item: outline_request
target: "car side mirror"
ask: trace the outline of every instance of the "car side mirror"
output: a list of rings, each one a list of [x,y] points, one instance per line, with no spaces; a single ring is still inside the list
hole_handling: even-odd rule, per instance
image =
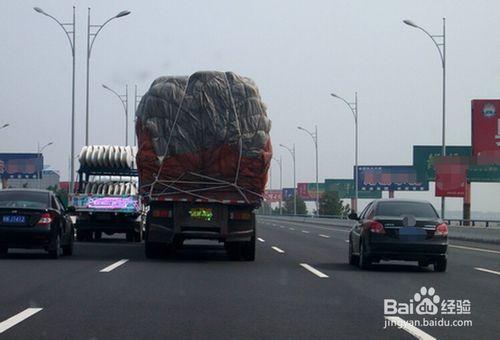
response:
[[[73,206],[69,206],[68,208],[67,206],[66,212],[71,213],[72,213],[76,212],[76,208]]]
[[[354,220],[359,220],[359,218],[356,212],[351,212],[348,216],[349,219]]]

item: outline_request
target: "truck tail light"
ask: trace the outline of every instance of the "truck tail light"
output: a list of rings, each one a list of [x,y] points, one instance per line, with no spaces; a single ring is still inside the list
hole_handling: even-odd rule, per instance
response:
[[[172,218],[172,210],[164,209],[156,209],[154,210],[153,211],[152,216],[156,218]]]
[[[436,229],[434,235],[443,236],[447,236],[448,234],[448,227],[446,223],[442,223],[438,225],[437,224]]]
[[[243,211],[234,211],[229,213],[229,219],[232,220],[251,220],[252,218],[252,214],[251,212]]]
[[[369,228],[370,232],[377,234],[385,234],[385,230],[383,224],[377,221],[370,221],[369,224]]]

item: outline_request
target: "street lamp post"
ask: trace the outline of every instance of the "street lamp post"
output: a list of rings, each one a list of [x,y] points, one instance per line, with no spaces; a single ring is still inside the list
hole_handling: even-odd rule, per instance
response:
[[[141,99],[142,99],[142,95],[139,95],[138,93],[138,89],[137,85],[135,85],[135,89],[134,104],[134,142],[134,146],[138,145],[137,144],[137,137],[135,132],[136,118],[137,111],[138,105]]]
[[[114,94],[119,99],[123,106],[125,114],[125,145],[128,145],[128,85],[126,85],[126,90],[125,95],[121,95],[119,94],[115,91],[107,86],[103,84],[102,83],[102,87],[108,90]]]
[[[41,154],[45,148],[46,148],[51,145],[53,145],[53,142],[50,142],[46,144],[41,147],[40,146],[39,142],[37,142],[37,154]],[[41,187],[42,179],[40,178],[38,178],[38,188],[41,189],[42,185]]]
[[[75,22],[75,6],[73,6],[73,19],[72,23],[62,23],[54,17],[38,7],[34,7],[35,11],[52,19],[62,28],[66,35],[70,44],[72,55],[72,103],[71,126],[71,155],[70,172],[69,176],[70,180],[70,186],[69,193],[73,195],[74,189],[74,178],[75,140],[75,58],[75,33],[76,29]],[[71,27],[72,30],[67,30],[67,26]]]
[[[271,158],[276,161],[278,163],[280,171],[280,193],[281,191],[280,198],[279,207],[280,215],[282,215],[282,197],[283,191],[282,174],[283,176],[282,169],[282,158],[281,155],[278,161],[275,157]]]
[[[317,125],[315,125],[315,130],[314,132],[310,132],[310,131],[302,127],[298,126],[298,129],[304,131],[310,135],[313,141],[315,147],[316,167],[316,216],[319,217],[319,183],[318,176],[319,178],[318,157],[318,138]]]
[[[431,35],[428,31],[409,20],[402,20],[407,25],[420,30],[426,34],[433,42],[438,50],[441,61],[442,71],[442,155],[446,156],[445,128],[446,124],[446,68],[446,20],[444,17],[441,22],[443,22],[442,33],[441,35]],[[443,195],[441,198],[441,217],[444,218],[445,210],[445,198]]]
[[[297,197],[296,178],[296,160],[295,145],[294,143],[292,148],[290,148],[282,144],[278,144],[282,147],[289,151],[292,157],[293,165],[293,173],[294,193],[294,215],[296,215],[297,209]]]
[[[87,34],[87,46],[86,69],[86,126],[85,145],[89,146],[89,86],[90,60],[92,48],[96,38],[99,33],[105,25],[114,19],[129,15],[132,12],[128,11],[121,11],[116,15],[110,18],[100,25],[92,25],[91,22],[90,8],[88,8]],[[92,34],[91,29],[93,28],[97,29]]]
[[[357,213],[358,197],[358,153],[359,149],[358,142],[358,107],[357,92],[355,92],[355,102],[348,102],[343,98],[331,92],[331,96],[337,98],[341,100],[348,106],[352,113],[354,118],[355,124],[355,168],[354,170],[355,198],[352,205],[352,210]]]

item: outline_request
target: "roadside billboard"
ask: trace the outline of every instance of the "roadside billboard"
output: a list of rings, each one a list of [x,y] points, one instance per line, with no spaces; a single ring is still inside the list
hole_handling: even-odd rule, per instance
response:
[[[499,98],[494,100],[472,100],[472,151],[476,164],[481,165],[500,164],[500,102]]]
[[[436,175],[435,195],[439,197],[465,197],[465,193],[467,182],[467,172],[470,161],[470,157],[453,156],[437,157],[434,164]]]
[[[361,191],[425,191],[429,190],[428,183],[427,181],[423,182],[417,180],[416,170],[411,166],[391,166],[371,165],[369,166],[358,166],[358,189]]]
[[[325,179],[325,191],[333,191],[337,192],[340,199],[350,199],[355,197],[355,187],[353,179]],[[382,191],[358,191],[358,197],[362,199],[374,199],[382,197]]]
[[[467,171],[467,179],[471,182],[500,182],[500,165],[470,165]]]
[[[316,199],[316,183],[298,183],[297,186],[297,195],[305,201],[315,201]],[[318,183],[319,193],[320,198],[323,194],[325,190],[325,184],[323,183]]]
[[[274,202],[280,202],[280,201],[282,197],[282,191],[278,189],[279,190],[271,189],[267,189],[269,190],[265,190],[264,196],[264,200],[267,202],[273,203]]]
[[[292,188],[283,188],[282,195],[284,201],[290,199],[294,197],[294,189]]]
[[[14,179],[38,179],[42,177],[43,163],[43,158],[42,154],[32,153],[0,153],[0,176],[3,180]]]
[[[434,160],[438,157],[442,155],[442,146],[434,145],[413,145],[413,166],[417,173],[417,181],[423,182],[434,181],[435,177]],[[470,156],[472,152],[471,146],[446,146],[446,152],[447,156]]]

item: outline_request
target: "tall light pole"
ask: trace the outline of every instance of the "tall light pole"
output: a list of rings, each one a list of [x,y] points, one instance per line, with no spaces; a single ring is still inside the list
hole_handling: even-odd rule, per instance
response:
[[[442,20],[443,25],[442,28],[442,34],[438,35],[431,35],[428,31],[409,20],[402,20],[407,25],[420,30],[426,34],[433,42],[438,50],[441,61],[442,71],[442,155],[446,156],[445,128],[446,124],[446,68],[446,20],[444,17]],[[444,218],[445,210],[445,198],[443,195],[441,198],[441,217]]]
[[[115,91],[107,86],[103,84],[102,83],[102,87],[108,90],[114,94],[121,102],[123,106],[125,114],[125,144],[127,147],[128,143],[128,85],[126,85],[126,90],[125,95],[121,95],[119,94]]]
[[[74,179],[75,139],[75,58],[75,33],[76,29],[75,22],[75,6],[73,6],[73,19],[72,23],[62,23],[54,17],[38,7],[34,7],[35,11],[52,19],[62,28],[66,35],[68,39],[70,46],[72,54],[72,103],[71,126],[71,155],[70,172],[69,176],[70,180],[70,185],[69,194],[73,194],[74,190]],[[69,30],[65,27],[71,27],[71,30]]]
[[[358,142],[358,107],[357,92],[355,92],[355,98],[354,102],[349,102],[343,98],[331,92],[331,97],[337,98],[341,100],[348,106],[352,113],[354,118],[355,124],[355,167],[354,171],[355,193],[355,198],[353,201],[352,211],[357,212],[358,198],[358,149],[359,151]]]
[[[279,207],[280,215],[282,215],[282,202],[283,196],[282,198],[283,193],[283,189],[282,176],[283,175],[282,168],[282,158],[281,155],[278,161],[275,157],[271,158],[278,163],[280,171],[280,198]]]
[[[292,148],[290,148],[282,144],[278,144],[282,147],[289,151],[292,157],[293,165],[293,173],[294,193],[294,215],[296,215],[297,209],[297,197],[296,178],[296,160],[295,145],[294,143]]]
[[[1,126],[0,125],[0,130],[1,130],[11,125],[8,123],[5,124]]]
[[[141,99],[142,99],[142,95],[139,95],[138,92],[138,87],[139,86],[135,85],[135,89],[134,104],[134,142],[134,146],[138,145],[137,144],[137,137],[135,132],[136,118],[137,111],[138,105]]]
[[[318,157],[318,138],[317,125],[315,125],[315,130],[314,132],[310,132],[310,131],[302,127],[298,126],[298,129],[304,131],[310,135],[313,141],[315,147],[316,165],[316,216],[320,217],[319,216],[319,183],[318,176],[319,178]]]
[[[53,145],[53,142],[50,142],[46,144],[41,147],[40,146],[39,142],[37,142],[37,154],[41,154],[43,151],[43,150],[49,146]],[[41,189],[42,180],[39,176],[38,181],[38,188]],[[43,172],[43,169],[42,170]]]
[[[88,8],[87,34],[87,47],[86,70],[86,126],[85,145],[89,145],[89,86],[90,60],[92,48],[96,38],[99,33],[103,28],[106,24],[113,20],[130,14],[130,11],[121,11],[116,15],[110,18],[100,25],[92,25],[91,22],[90,8]],[[90,32],[93,28],[96,32]]]

